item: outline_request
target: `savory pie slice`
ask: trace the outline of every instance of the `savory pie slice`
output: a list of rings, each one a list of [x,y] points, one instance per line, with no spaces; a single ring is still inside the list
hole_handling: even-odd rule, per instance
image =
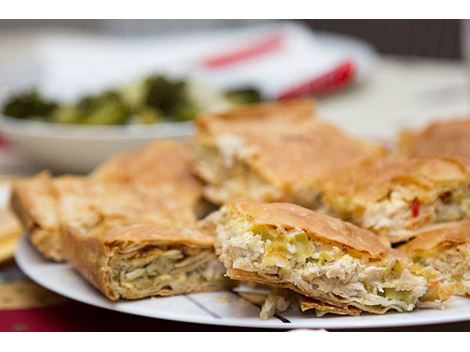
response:
[[[366,163],[332,180],[326,187],[323,200],[326,205],[326,211],[331,215],[336,216],[379,234],[385,236],[394,244],[414,237],[416,232],[429,225],[451,221],[455,221],[470,218],[470,176],[467,167],[455,158],[437,157],[402,159],[384,159]]]
[[[202,186],[200,182],[192,173],[190,169],[190,150],[188,146],[184,144],[169,140],[158,140],[139,149],[132,151],[120,153],[112,157],[96,169],[91,175],[95,179],[106,182],[115,182],[132,184],[133,186],[145,188],[147,192],[155,191],[159,193],[167,194],[170,197],[180,199],[198,212],[201,206]]]
[[[324,304],[343,308],[344,313],[354,313],[354,308],[373,313],[382,314],[389,310],[410,311],[423,302],[432,302],[437,304],[453,295],[455,288],[453,284],[440,281],[440,274],[431,268],[424,268],[412,263],[406,256],[385,246],[375,234],[338,219],[326,216],[296,205],[285,203],[242,203],[225,205],[221,210],[217,222],[216,252],[227,269],[227,274],[231,279],[251,281],[290,289]]]
[[[197,133],[193,141],[195,154],[194,171],[206,183],[204,194],[210,201],[220,204],[235,200],[276,201],[289,201],[313,208],[320,206],[321,186],[323,181],[365,159],[374,157],[383,153],[383,149],[373,144],[350,137],[331,125],[313,118],[313,105],[307,101],[287,101],[283,102],[265,104],[202,117],[197,122]]]
[[[162,222],[176,224],[187,224],[192,225],[196,222],[194,212],[185,204],[170,197],[122,183],[102,182],[86,177],[65,176],[53,178],[48,173],[42,173],[34,177],[16,182],[13,187],[11,203],[13,208],[16,212],[30,235],[33,245],[47,258],[58,261],[63,260],[60,235],[62,226],[72,226],[77,228],[90,230],[98,226],[105,221],[112,221],[116,222],[131,221]]]
[[[447,279],[456,283],[459,295],[470,295],[470,221],[453,222],[444,224],[436,225],[426,230],[421,231],[416,238],[406,244],[398,248],[408,253],[415,262],[421,265],[431,266],[442,273]]]
[[[193,228],[157,223],[108,224],[104,223],[91,231],[87,231],[69,226],[65,227],[63,235],[63,250],[65,257],[83,277],[95,286],[109,299],[137,299],[153,296],[165,296],[188,293],[219,290],[230,284],[229,280],[224,277],[225,269],[217,259],[213,249],[214,237],[197,231]]]
[[[468,164],[470,164],[470,118],[465,119],[459,119],[432,123],[421,131],[405,131],[400,134],[398,140],[399,149],[402,154],[409,157],[437,155],[448,155],[458,157]]]
[[[20,237],[22,233],[22,229],[20,223],[8,207],[4,209],[0,209],[0,264],[13,258],[17,242]]]
[[[52,184],[50,175],[46,173],[41,173],[33,177],[27,179],[23,179],[12,183],[11,204],[12,209],[19,219],[37,250],[47,258],[57,261],[62,261],[62,256],[59,242],[60,232],[57,204],[57,198]]]

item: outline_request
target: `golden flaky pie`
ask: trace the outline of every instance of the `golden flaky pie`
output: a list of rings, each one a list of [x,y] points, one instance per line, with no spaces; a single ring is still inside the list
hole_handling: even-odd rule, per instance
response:
[[[263,201],[289,201],[314,208],[320,205],[321,184],[324,180],[361,161],[382,154],[384,150],[377,146],[348,136],[330,124],[313,119],[314,108],[311,102],[304,100],[265,104],[202,117],[197,122],[197,132],[193,141],[195,157],[194,164],[194,172],[206,183],[204,194],[212,202],[221,204],[237,199]]]
[[[459,157],[468,165],[470,165],[470,118],[466,118],[432,123],[421,131],[404,131],[399,135],[398,144],[400,152],[404,155],[409,157],[418,156],[441,155],[447,155]]]
[[[135,186],[144,188],[148,192],[155,191],[159,193],[163,193],[173,198],[177,198],[186,203],[196,211],[200,211],[200,204],[202,193],[202,186],[199,180],[194,176],[190,170],[190,150],[187,145],[173,141],[167,140],[158,140],[136,150],[120,153],[106,161],[90,174],[95,179],[107,182],[118,182],[131,184]]]
[[[450,283],[441,283],[439,273],[431,268],[424,268],[411,262],[406,256],[385,246],[375,234],[338,219],[326,216],[300,206],[287,203],[249,203],[243,202],[225,205],[220,211],[217,221],[216,251],[227,270],[227,274],[231,279],[253,281],[258,283],[287,288],[323,304],[341,308],[340,314],[356,314],[356,309],[373,313],[382,314],[389,310],[410,311],[423,302],[438,304],[452,295],[456,287]]]
[[[454,222],[436,225],[429,228],[418,233],[416,238],[406,244],[398,248],[408,253],[415,262],[422,265],[427,265],[431,266],[442,273],[449,280],[455,282],[458,288],[458,293],[462,295],[470,295],[470,221],[466,221]]]
[[[164,194],[153,192],[147,192],[142,188],[136,188],[124,183],[102,182],[86,177],[65,176],[53,178],[48,173],[42,173],[30,178],[13,183],[11,204],[30,235],[33,244],[45,257],[58,261],[63,260],[60,237],[62,226],[69,226],[90,230],[104,222],[138,221],[159,222],[178,224],[193,224],[195,220],[194,212],[185,204]]]
[[[0,210],[0,264],[13,258],[16,247],[17,242],[20,237],[22,233],[22,229],[20,224],[16,217],[10,209],[7,207]]]
[[[113,224],[104,223],[90,232],[67,226],[64,230],[63,239],[63,249],[66,259],[90,282],[111,300],[123,299],[136,299],[153,296],[164,296],[222,289],[229,284],[229,280],[224,277],[225,269],[216,257],[213,248],[214,237],[197,231],[193,227],[153,223]]]
[[[365,163],[359,167],[334,179],[327,185],[323,200],[330,214],[337,216],[387,237],[393,244],[414,237],[414,233],[430,225],[451,221],[455,221],[470,218],[470,179],[468,170],[465,165],[458,160],[450,157],[437,157],[428,157],[404,159],[398,158],[377,160],[373,162]]]

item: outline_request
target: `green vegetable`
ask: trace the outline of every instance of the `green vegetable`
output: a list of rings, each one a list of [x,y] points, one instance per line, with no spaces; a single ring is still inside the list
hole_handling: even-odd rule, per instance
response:
[[[62,105],[57,108],[52,112],[51,117],[51,122],[70,124],[76,123],[80,123],[82,119],[81,113],[77,107],[72,105]]]
[[[235,104],[251,104],[260,102],[262,99],[260,92],[254,88],[249,87],[247,88],[232,89],[225,92],[225,97],[231,102]]]
[[[172,79],[159,75],[153,75],[137,82],[100,93],[83,97],[73,104],[60,104],[54,101],[47,100],[33,89],[11,97],[3,107],[3,113],[8,116],[25,119],[47,121],[66,124],[91,124],[96,125],[133,124],[151,124],[163,121],[190,121],[196,119],[200,113],[209,109],[211,102],[201,103],[189,93],[189,82],[183,79]],[[223,97],[231,104],[246,104],[260,101],[260,94],[252,88],[227,91]]]
[[[3,108],[3,113],[8,116],[19,118],[46,117],[48,117],[58,104],[52,101],[47,100],[40,96],[40,95],[35,89],[31,89],[31,90],[12,96],[6,103]]]
[[[187,103],[186,88],[186,84],[184,81],[178,80],[171,81],[163,76],[150,76],[144,82],[144,88],[146,93],[144,99],[144,105],[150,107],[155,108],[161,111],[168,116],[170,116],[177,105]]]
[[[114,91],[108,91],[96,96],[88,96],[80,100],[77,106],[80,111],[83,121],[86,124],[104,125],[123,124],[126,122],[127,118],[130,114],[130,110],[124,103],[120,95]]]
[[[161,114],[158,110],[150,108],[145,108],[140,111],[136,113],[132,117],[130,121],[130,123],[141,124],[151,124],[159,122],[162,119]]]

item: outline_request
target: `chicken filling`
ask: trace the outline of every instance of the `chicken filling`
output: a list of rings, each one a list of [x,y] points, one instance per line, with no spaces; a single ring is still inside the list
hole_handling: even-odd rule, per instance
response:
[[[143,292],[147,295],[150,291],[156,294],[161,290],[166,289],[179,292],[187,291],[194,287],[215,284],[224,280],[225,269],[220,263],[212,251],[186,248],[146,247],[142,249],[122,252],[112,258],[110,263],[111,269],[110,278],[116,292],[128,297],[127,293],[136,291]]]
[[[239,151],[233,147],[229,148],[225,147],[222,149],[214,145],[206,144],[201,144],[197,152],[198,158],[199,168],[204,178],[210,183],[209,191],[213,197],[223,202],[233,198],[246,198],[256,200],[272,201],[282,199],[283,195],[282,191],[275,186],[270,184],[256,173],[244,162],[238,159]]]
[[[307,234],[300,229],[259,225],[252,226],[248,225],[233,224],[229,221],[219,225],[217,250],[221,260],[227,268],[237,269],[256,273],[262,276],[272,276],[283,283],[293,284],[302,294],[332,302],[340,302],[366,310],[370,306],[372,311],[393,309],[399,311],[407,311],[412,310],[427,290],[428,279],[412,272],[401,259],[395,258],[374,261],[364,258],[359,258],[347,253],[339,247],[330,244],[314,243],[308,239]],[[433,271],[432,275],[438,275]]]
[[[413,255],[413,260],[420,264],[430,266],[442,273],[446,279],[455,283],[457,287],[458,294],[463,295],[470,295],[470,244],[467,243],[454,246],[437,251],[434,255],[429,256],[425,256],[418,252]]]
[[[461,220],[466,218],[470,218],[470,187],[464,190],[446,191],[441,193],[433,202],[422,204],[420,200],[412,195],[412,192],[402,187],[397,187],[389,194],[387,198],[367,208],[363,214],[360,223],[363,227],[370,229],[376,233],[385,234],[392,237],[417,229],[423,226],[444,222]]]

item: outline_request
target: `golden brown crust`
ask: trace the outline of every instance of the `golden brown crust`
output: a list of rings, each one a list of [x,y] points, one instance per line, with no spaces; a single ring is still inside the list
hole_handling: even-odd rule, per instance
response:
[[[421,231],[415,233],[416,237],[409,242],[399,247],[400,250],[410,254],[416,251],[431,251],[439,246],[447,247],[448,246],[454,246],[466,243],[470,243],[470,220],[465,220],[463,221],[445,223],[431,226]]]
[[[321,301],[303,296],[298,294],[298,299],[300,307],[303,312],[310,310],[314,310],[319,318],[327,314],[344,315],[353,316],[357,316],[361,314],[361,310],[357,308],[348,306],[336,306],[329,304],[327,304]]]
[[[260,284],[277,287],[288,289],[301,295],[308,297],[310,293],[303,290],[299,287],[287,282],[282,281],[274,275],[262,275],[252,272],[235,269],[227,269],[227,275],[231,280],[248,281],[255,282]],[[383,314],[387,312],[388,308],[384,307],[363,305],[355,303],[355,307],[351,307],[351,305],[347,304],[340,300],[329,297],[323,296],[324,297],[314,297],[319,300],[325,305],[330,305],[346,311],[352,309],[360,309],[364,311],[376,314]]]
[[[416,195],[421,201],[425,202],[438,196],[443,189],[464,184],[470,182],[470,178],[465,166],[457,160],[449,157],[425,157],[408,159],[398,158],[387,158],[366,162],[329,182],[325,192],[325,201],[334,208],[341,210],[342,204],[363,207],[382,199],[396,186],[413,186],[418,193]]]
[[[183,228],[177,228],[173,226],[160,224],[122,224],[118,225],[105,223],[90,232],[67,226],[62,230],[62,244],[65,257],[82,276],[96,287],[107,297],[112,300],[118,300],[122,296],[112,288],[110,273],[111,269],[110,262],[117,249],[124,251],[130,251],[161,246],[170,246],[192,248],[206,250],[212,250],[213,242],[213,237],[208,236],[193,229]],[[196,285],[183,290],[167,289],[160,290],[156,295],[164,296],[180,294],[216,290],[222,288],[223,283],[211,282],[206,284]],[[144,292],[132,291],[123,298],[130,299],[138,299],[147,296]]]
[[[153,192],[147,192],[141,188],[137,188],[127,184],[95,181],[95,179],[67,176],[54,179],[54,186],[59,198],[60,217],[62,224],[79,227],[89,227],[99,223],[104,220],[115,220],[148,222],[180,224],[193,224],[195,220],[194,213],[187,205],[167,195]]]
[[[198,121],[198,131],[194,141],[196,152],[194,170],[208,185],[205,190],[205,194],[212,201],[220,203],[235,199],[252,199],[260,201],[291,201],[302,204],[311,203],[320,189],[320,184],[331,176],[368,158],[374,158],[384,153],[384,149],[374,144],[350,137],[328,123],[312,119],[310,110],[305,109],[305,102],[292,101],[252,107],[221,114],[210,115]],[[235,164],[246,169],[264,185],[274,187],[266,195],[254,196],[255,190],[231,190],[227,185],[227,179],[243,177],[234,167]],[[212,165],[211,155],[207,155],[208,150],[215,150],[220,160],[227,158],[226,142],[230,142],[228,148],[229,158],[234,159],[227,161],[219,160],[217,165]]]
[[[294,204],[286,203],[264,203],[243,202],[226,205],[225,210],[230,216],[246,218],[249,223],[256,224],[264,224],[280,226],[285,226],[303,229],[312,240],[317,240],[335,243],[347,249],[364,253],[372,257],[379,257],[389,252],[389,248],[374,234],[368,230],[362,229],[352,224],[339,219],[327,216]]]
[[[418,131],[403,131],[399,136],[398,140],[399,152],[408,157],[438,155],[449,155],[459,157],[468,165],[470,165],[470,118],[463,118],[454,120],[434,122],[422,130]]]
[[[138,223],[134,224],[130,223],[123,226],[114,227],[103,233],[99,237],[107,246],[118,246],[122,248],[128,246],[132,246],[136,244],[141,245],[168,245],[175,246],[182,245],[188,247],[205,248],[212,249],[214,241],[214,236],[198,231],[193,227],[177,226],[172,224],[154,223]]]
[[[30,234],[32,242],[39,251],[48,258],[58,261],[63,260],[61,249],[61,227],[66,226],[74,227],[78,229],[90,230],[104,222],[120,223],[133,221],[171,224],[177,226],[194,226],[196,218],[193,210],[185,203],[168,195],[155,192],[148,192],[144,189],[123,183],[102,182],[87,177],[69,176],[64,176],[52,179],[49,174],[44,173],[30,179],[22,180],[15,184],[13,188],[12,205]]]
[[[68,226],[64,226],[62,230],[62,251],[67,261],[88,281],[96,287],[107,297],[112,300],[116,300],[120,297],[109,288],[109,252],[105,245],[97,238],[89,234],[83,233],[79,229]]]
[[[197,125],[198,131],[205,134],[216,135],[228,133],[241,133],[258,128],[264,127],[266,123],[276,122],[281,124],[298,122],[314,118],[315,108],[313,101],[305,99],[264,103],[255,105],[239,107],[224,112],[202,116],[197,121]]]
[[[60,250],[60,241],[59,222],[57,206],[57,198],[51,181],[51,177],[46,171],[31,178],[20,180],[13,182],[10,202],[12,209],[29,235],[32,242],[39,251],[46,257],[55,261],[62,261],[63,259]]]
[[[189,167],[191,155],[189,147],[184,144],[169,140],[158,140],[136,150],[121,153],[112,157],[96,169],[92,174],[93,178],[101,181],[110,182],[128,183],[138,187],[143,187],[147,192],[154,191],[166,194],[170,197],[177,198],[185,202],[190,206],[196,209],[202,195],[202,185],[194,176],[191,172]]]

